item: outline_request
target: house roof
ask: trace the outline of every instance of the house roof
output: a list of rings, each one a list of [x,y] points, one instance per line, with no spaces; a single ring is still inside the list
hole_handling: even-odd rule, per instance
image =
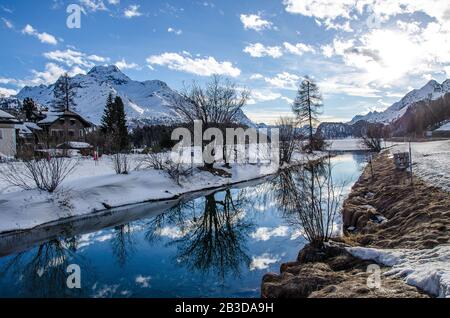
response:
[[[62,112],[54,112],[50,111],[43,114],[47,117],[38,122],[39,125],[50,125],[52,124],[59,119],[63,117],[72,117],[76,118],[82,122],[85,127],[92,127],[93,125],[79,114],[75,112],[68,110],[66,110]]]
[[[13,124],[18,122],[13,115],[10,114],[4,111],[0,110],[0,123],[11,123]]]

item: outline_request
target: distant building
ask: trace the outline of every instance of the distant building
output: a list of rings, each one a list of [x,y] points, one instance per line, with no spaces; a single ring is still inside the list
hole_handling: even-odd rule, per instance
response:
[[[37,125],[42,128],[44,137],[47,141],[49,143],[56,145],[70,141],[79,142],[86,142],[86,133],[89,128],[93,127],[93,124],[88,121],[78,114],[72,111],[67,110],[62,112],[50,112],[44,113],[46,117],[36,123]]]
[[[16,141],[16,128],[15,126],[18,122],[15,117],[8,113],[0,110],[0,157],[14,157],[17,151],[16,146],[17,148]]]

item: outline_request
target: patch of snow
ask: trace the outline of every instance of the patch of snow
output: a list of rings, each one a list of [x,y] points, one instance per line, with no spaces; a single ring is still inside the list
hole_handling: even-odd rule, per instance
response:
[[[421,142],[415,142],[411,143],[413,167],[413,173],[420,178],[432,185],[443,189],[450,192],[450,140],[445,140],[443,141]],[[390,150],[390,153],[407,152],[409,147],[407,143],[400,143],[393,146]]]
[[[450,122],[449,122],[436,129],[436,131],[450,131]]]
[[[407,284],[415,286],[435,296],[440,297],[450,298],[450,245],[441,245],[432,249],[416,250],[408,250],[404,249],[392,250],[387,250],[357,247],[347,248],[348,252],[354,256],[366,260],[372,260],[380,264],[392,267],[385,275],[402,278]]]
[[[354,151],[367,150],[367,148],[363,146],[362,141],[362,139],[354,138],[347,138],[345,139],[340,139],[326,140],[326,141],[329,145],[327,149],[327,150],[332,151]]]

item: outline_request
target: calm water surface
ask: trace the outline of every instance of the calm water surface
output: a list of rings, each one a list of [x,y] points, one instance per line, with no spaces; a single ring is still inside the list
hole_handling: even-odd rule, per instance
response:
[[[38,229],[18,235],[0,237],[0,297],[212,297],[259,297],[262,276],[269,271],[278,272],[281,263],[294,260],[305,242],[298,227],[293,225],[284,214],[279,192],[280,177],[274,177],[215,192],[203,193],[200,197],[187,199],[182,202],[172,201],[141,205],[65,224]],[[364,160],[364,154],[344,154],[331,159],[334,182],[348,181],[345,194],[360,175]],[[71,290],[66,287],[67,267],[72,263],[81,267],[81,290]]]

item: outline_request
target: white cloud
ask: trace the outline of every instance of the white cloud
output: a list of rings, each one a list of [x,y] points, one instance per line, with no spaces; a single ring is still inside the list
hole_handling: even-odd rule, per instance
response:
[[[258,90],[252,90],[251,93],[251,97],[248,101],[247,104],[252,105],[256,104],[259,102],[265,102],[275,100],[281,98],[282,96],[281,94],[263,90],[264,91]]]
[[[302,55],[305,53],[313,53],[316,51],[315,50],[312,46],[308,45],[302,43],[292,44],[288,42],[284,42],[283,44],[285,48],[289,53],[301,56]]]
[[[271,29],[273,25],[272,22],[262,19],[259,15],[253,14],[245,15],[247,14],[240,14],[240,19],[244,26],[244,29],[249,30],[261,31],[267,29]]]
[[[265,77],[265,81],[271,85],[272,86],[278,88],[290,90],[296,90],[299,82],[301,78],[295,74],[291,74],[287,72],[282,72],[271,78],[269,77]]]
[[[17,90],[1,87],[0,88],[0,97],[6,97],[14,95],[15,95],[19,92]]]
[[[142,14],[139,10],[140,6],[138,5],[131,5],[124,11],[124,15],[126,18],[130,18],[142,16]]]
[[[66,51],[57,50],[45,53],[44,52],[44,56],[48,59],[62,63],[70,67],[77,65],[83,67],[89,68],[95,66],[96,63],[103,63],[108,61],[110,59],[96,55],[88,55],[82,52],[70,49],[64,50]]]
[[[282,56],[283,54],[280,46],[264,46],[263,44],[259,43],[255,43],[249,45],[245,47],[243,51],[253,57],[255,57],[260,58],[265,56],[269,56],[273,58],[278,58]]]
[[[116,5],[120,4],[120,0],[108,0],[108,3],[112,5]]]
[[[80,3],[83,7],[92,12],[101,11],[105,11],[108,9],[102,0],[80,0]],[[111,3],[110,0],[109,3]]]
[[[58,42],[54,36],[45,32],[41,33],[40,33],[34,28],[29,24],[28,23],[22,31],[23,34],[34,36],[39,39],[42,43],[48,43],[46,44],[56,45]]]
[[[45,67],[45,71],[40,71],[32,70],[34,77],[33,79],[29,80],[29,84],[34,85],[39,85],[43,84],[45,85],[52,84],[62,75],[66,72],[66,70],[56,64],[52,63],[47,63]]]
[[[201,76],[210,76],[214,74],[224,75],[234,77],[240,76],[241,70],[234,66],[233,63],[227,61],[221,62],[212,57],[203,57],[193,58],[188,55],[183,55],[176,53],[164,53],[159,55],[152,55],[147,58],[147,62],[151,65],[155,65],[166,66],[170,69],[195,74]]]
[[[182,34],[182,30],[178,29],[178,30],[171,27],[169,27],[167,31],[170,33],[173,33],[177,35],[181,35]]]
[[[262,79],[265,77],[261,74],[257,73],[253,74],[250,76],[251,81],[252,80]]]
[[[13,23],[7,19],[2,17],[1,19],[3,22],[6,28],[7,27],[9,29],[13,29],[14,27]]]
[[[141,68],[140,67],[137,63],[130,62],[132,63],[125,62],[127,61],[124,59],[121,60],[116,62],[115,64],[120,70],[133,69],[137,70]]]

